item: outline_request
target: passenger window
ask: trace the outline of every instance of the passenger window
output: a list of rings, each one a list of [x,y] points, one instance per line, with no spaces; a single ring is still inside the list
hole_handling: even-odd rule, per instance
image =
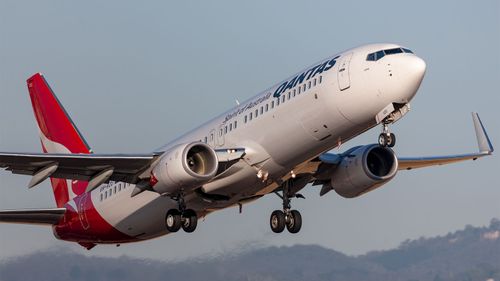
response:
[[[223,130],[221,127],[219,134],[221,137],[223,134]],[[227,131],[227,128],[226,129]]]
[[[248,119],[248,117],[246,114],[244,117],[244,123],[247,123]]]
[[[263,106],[261,106],[260,109],[260,114],[263,114],[264,108],[263,110]]]
[[[311,81],[309,81],[308,84],[308,89],[312,88],[311,87]]]
[[[291,92],[288,92],[288,100],[290,100],[291,96]]]
[[[322,82],[322,76],[320,76],[319,79],[319,84],[323,83]]]
[[[232,123],[230,123],[229,127],[229,131],[232,131]]]
[[[258,116],[258,109],[256,109],[255,112],[255,118],[259,117]]]
[[[301,86],[299,86],[298,90],[298,94],[302,93],[301,92]]]
[[[316,81],[317,83],[316,77],[313,81],[313,87],[316,86]]]
[[[303,90],[305,93],[306,88],[306,84],[304,84],[303,86]]]
[[[282,103],[286,102],[285,101],[286,96],[284,94],[282,97]]]
[[[204,142],[207,143],[207,140],[208,142],[206,135],[204,138]]]
[[[251,112],[249,116],[250,116],[249,119],[250,120],[254,119],[253,118],[253,113]]]
[[[238,128],[237,127],[237,121],[235,121],[234,124],[234,129]]]
[[[265,107],[265,112],[267,112],[269,108],[269,104],[266,104]]]
[[[227,134],[228,130],[228,126],[226,125],[224,129],[224,133]]]
[[[214,135],[212,132],[211,135],[210,140],[213,141],[214,139]]]
[[[293,92],[293,97],[297,96],[296,95],[296,89],[294,89]]]
[[[103,201],[103,194],[101,192],[100,197],[100,201]]]
[[[276,103],[276,104],[278,107],[280,103],[280,99],[278,96]]]
[[[271,103],[271,108],[274,108],[274,103],[275,105],[274,99]]]

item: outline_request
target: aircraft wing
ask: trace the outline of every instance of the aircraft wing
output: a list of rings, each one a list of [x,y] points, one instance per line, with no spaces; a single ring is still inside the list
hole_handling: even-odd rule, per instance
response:
[[[491,155],[494,150],[490,140],[478,114],[476,113],[472,113],[472,116],[476,134],[479,150],[479,152],[475,153],[454,155],[442,156],[418,157],[398,157],[399,165],[397,170],[408,170],[425,167],[438,165],[442,165],[468,160],[475,160],[479,158],[484,156]]]
[[[34,186],[48,177],[60,178],[89,181],[96,176],[107,171],[110,180],[121,181],[131,183],[135,183],[139,180],[139,176],[151,166],[160,154],[128,155],[111,155],[89,154],[53,154],[33,153],[29,154],[25,153],[0,153],[0,167],[10,171],[15,174],[31,175],[33,178],[30,187]]]
[[[50,177],[68,179],[89,181],[87,191],[91,190],[101,184],[109,180],[125,182],[135,184],[144,179],[149,178],[151,169],[156,163],[162,153],[140,154],[119,154],[115,155],[93,154],[56,154],[34,153],[29,154],[25,153],[0,153],[0,168],[3,168],[15,174],[29,175],[33,177],[28,185],[30,188]],[[215,150],[219,161],[221,172],[229,167],[241,158],[246,151],[242,148],[236,148],[234,149],[219,149]]]
[[[4,210],[0,211],[0,222],[31,224],[48,224],[50,225],[57,224],[64,215],[67,209],[63,208],[53,208],[51,209],[35,209],[13,210]]]

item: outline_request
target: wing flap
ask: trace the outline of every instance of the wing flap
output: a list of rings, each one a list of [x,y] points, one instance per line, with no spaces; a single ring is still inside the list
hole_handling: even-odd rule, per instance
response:
[[[4,210],[0,211],[0,222],[14,223],[31,224],[46,224],[53,225],[58,223],[62,218],[66,212],[66,208],[55,208],[51,209],[35,209],[13,210]]]

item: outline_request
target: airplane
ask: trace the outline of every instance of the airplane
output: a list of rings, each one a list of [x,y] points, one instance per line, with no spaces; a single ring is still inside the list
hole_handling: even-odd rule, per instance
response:
[[[26,81],[39,131],[43,153],[16,153],[0,152],[0,167],[15,174],[32,176],[27,187],[31,188],[50,178],[57,208],[6,210],[0,212],[0,221],[5,222],[50,225],[56,238],[77,243],[89,250],[99,244],[119,244],[147,240],[183,229],[187,234],[197,229],[198,219],[218,210],[242,206],[270,194],[277,194],[283,207],[272,212],[269,221],[272,232],[298,233],[303,225],[300,212],[291,208],[291,199],[304,198],[299,192],[308,185],[318,186],[320,197],[333,190],[342,197],[354,198],[379,188],[395,177],[398,171],[479,159],[495,151],[477,112],[472,114],[479,151],[474,153],[431,157],[398,157],[392,149],[396,142],[396,135],[388,128],[409,112],[410,102],[417,93],[426,71],[426,63],[408,48],[395,44],[382,43],[360,46],[324,59],[300,71],[159,148],[145,154],[100,154],[94,153],[41,74],[35,74]],[[341,153],[330,152],[376,126],[382,129],[376,143],[352,147]]]

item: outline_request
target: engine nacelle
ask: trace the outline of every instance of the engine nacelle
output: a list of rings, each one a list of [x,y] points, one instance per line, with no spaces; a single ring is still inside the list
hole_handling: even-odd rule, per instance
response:
[[[183,144],[174,147],[164,153],[159,162],[152,170],[151,183],[152,189],[161,194],[171,194],[177,192],[182,188],[186,190],[192,189],[209,181],[216,175],[218,168],[218,159],[216,153],[211,147],[204,143],[198,142]]]
[[[396,175],[398,167],[398,161],[396,156],[392,149],[380,146],[377,144],[373,144],[360,147],[352,152],[342,160],[333,174],[331,180],[331,185],[336,192],[343,197],[348,198],[353,198],[375,189],[386,183]]]

